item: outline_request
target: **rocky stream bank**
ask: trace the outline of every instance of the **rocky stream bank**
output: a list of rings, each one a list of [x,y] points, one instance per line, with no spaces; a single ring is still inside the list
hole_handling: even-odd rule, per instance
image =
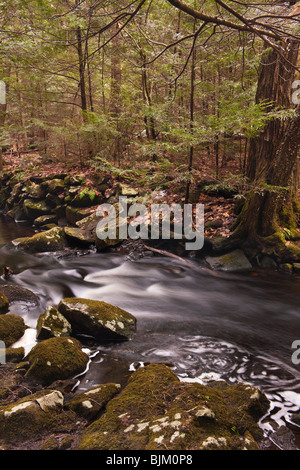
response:
[[[231,385],[223,381],[213,381],[205,386],[198,383],[181,382],[172,370],[172,364],[150,363],[133,371],[125,387],[115,383],[102,383],[83,393],[77,393],[77,384],[89,366],[90,359],[89,343],[114,343],[134,340],[137,322],[131,313],[105,302],[81,298],[64,298],[56,305],[50,305],[40,314],[36,327],[37,344],[29,352],[13,346],[24,334],[28,327],[21,316],[10,313],[10,305],[20,300],[39,303],[33,292],[11,284],[9,270],[4,274],[0,288],[0,340],[5,347],[0,356],[5,359],[0,367],[0,445],[3,450],[25,449],[34,450],[233,450],[270,448],[258,423],[269,408],[268,398],[257,388],[243,383]],[[115,205],[120,195],[126,196],[130,202],[139,202],[143,196],[136,189],[120,184],[111,189],[104,178],[98,180],[94,187],[87,189],[82,178],[62,174],[44,178],[34,177],[24,180],[16,174],[3,174],[1,179],[0,209],[17,221],[26,221],[37,230],[33,235],[16,239],[11,245],[12,250],[23,250],[33,253],[52,253],[90,249],[100,251],[115,249],[127,250],[134,258],[167,249],[170,256],[183,256],[183,242],[170,241],[166,244],[132,242],[118,238],[101,240],[97,237],[96,228],[100,218],[96,213],[98,205],[105,201]],[[252,270],[252,263],[242,250],[237,249],[230,253],[218,253],[218,243],[206,239],[199,267],[216,273],[220,271],[240,272]],[[297,263],[276,265],[265,256],[261,261],[262,266],[291,273],[298,270]],[[193,261],[182,258],[189,263]]]

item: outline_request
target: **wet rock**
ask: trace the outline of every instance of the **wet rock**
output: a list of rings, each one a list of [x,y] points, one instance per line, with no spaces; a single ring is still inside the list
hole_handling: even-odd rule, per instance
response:
[[[56,380],[62,380],[70,378],[81,373],[85,370],[88,361],[88,357],[83,351],[82,352],[80,342],[73,338],[56,337],[54,338],[46,339],[33,347],[25,359],[29,362],[29,367],[25,375],[25,377],[32,379],[44,385],[49,385]]]
[[[73,329],[76,333],[89,335],[99,341],[128,340],[132,338],[136,328],[136,320],[134,316],[128,312],[120,308],[101,301],[92,300],[80,298],[66,298],[61,301],[58,306],[58,310],[66,317],[71,324]]]
[[[209,266],[213,269],[221,271],[234,272],[244,272],[252,270],[252,266],[248,259],[245,255],[243,251],[238,249],[224,255],[218,256],[207,256],[205,259]]]
[[[22,337],[27,327],[26,326],[23,318],[17,315],[8,313],[0,316],[0,340],[5,343],[6,347],[10,346],[17,341]]]
[[[0,290],[7,298],[10,304],[18,302],[26,303],[27,304],[38,305],[39,303],[39,298],[31,291],[21,286],[10,284],[12,285],[4,285],[0,286]]]
[[[287,274],[292,274],[293,272],[293,268],[292,264],[288,263],[284,263],[279,265],[279,271]]]
[[[292,264],[293,268],[293,272],[297,274],[299,274],[300,272],[300,263],[296,262]]]
[[[64,187],[65,189],[64,181],[61,179],[59,179],[53,178],[48,185],[48,191],[50,194],[54,194],[56,195],[62,193],[60,192],[64,192]]]
[[[107,383],[109,384],[102,384],[82,393],[75,395],[66,405],[66,409],[71,409],[77,414],[90,421],[99,417],[99,413],[103,410],[106,404],[116,395],[120,392],[120,384]]]
[[[37,324],[37,339],[47,339],[51,337],[61,337],[59,336],[67,337],[71,336],[72,329],[70,324],[64,316],[53,306],[48,306],[44,313],[40,315]]]
[[[51,207],[44,201],[37,201],[30,199],[26,199],[24,202],[24,209],[28,220],[32,221],[32,222],[37,218],[44,215],[48,215],[51,211]]]
[[[281,426],[275,430],[268,436],[271,441],[281,450],[298,450],[298,449],[295,442],[295,436],[293,432],[285,426]]]
[[[169,368],[163,365],[151,364],[134,372],[122,392],[107,404],[105,413],[86,428],[82,435],[78,446],[79,450],[166,450],[226,450],[259,449],[258,441],[263,438],[263,433],[257,423],[258,416],[249,412],[252,408],[252,402],[257,401],[257,397],[261,393],[256,389],[242,384],[237,388],[229,385],[223,391],[196,383],[182,383]],[[268,408],[268,401],[263,399],[264,404],[260,410],[260,418]]]
[[[95,242],[94,238],[91,235],[89,231],[83,230],[79,228],[71,227],[66,227],[64,228],[65,234],[70,241],[77,244],[89,245]]]
[[[45,225],[48,224],[56,224],[57,222],[57,216],[54,214],[48,214],[39,217],[34,220],[34,224],[36,227],[40,227]]]
[[[95,231],[98,223],[98,222],[103,218],[98,215],[97,214],[95,210],[90,214],[76,223],[76,226],[82,229],[90,231],[90,232]]]
[[[35,439],[38,440],[44,435],[48,433],[62,431],[74,427],[75,417],[73,413],[63,411],[64,398],[61,392],[54,390],[43,390],[27,396],[10,405],[1,407],[0,412],[0,434],[5,442],[11,442],[15,443],[21,440]]]
[[[260,267],[265,268],[263,269],[277,270],[278,267],[277,264],[274,259],[268,256],[264,256],[260,262]]]
[[[13,241],[13,244],[26,251],[33,252],[53,252],[62,250],[68,246],[67,242],[63,228],[59,227],[55,227],[51,229],[46,231],[36,234],[31,237],[20,238]]]
[[[66,216],[67,222],[71,225],[75,225],[80,221],[91,215],[95,211],[95,207],[89,208],[81,208],[73,207],[68,205],[67,207],[66,205]]]
[[[7,312],[9,309],[9,302],[6,296],[3,292],[0,291],[0,314],[2,314],[7,313]],[[1,285],[0,287],[1,289]]]
[[[8,347],[10,348],[6,348],[5,354],[7,363],[18,363],[22,361],[25,355],[25,349],[22,347],[13,348],[15,347]]]

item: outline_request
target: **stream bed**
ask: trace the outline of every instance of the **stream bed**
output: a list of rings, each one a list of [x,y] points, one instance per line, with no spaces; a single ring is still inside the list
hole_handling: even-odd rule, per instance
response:
[[[241,381],[258,387],[265,392],[271,402],[271,406],[267,416],[261,420],[261,425],[268,434],[277,426],[289,424],[294,413],[300,411],[300,366],[292,363],[292,343],[300,338],[300,277],[273,272],[254,272],[246,274],[224,274],[220,277],[216,277],[205,271],[190,268],[177,260],[165,257],[151,256],[132,261],[127,255],[116,253],[99,253],[92,251],[73,251],[56,254],[49,253],[37,254],[22,253],[6,245],[14,238],[33,234],[33,228],[22,224],[17,224],[7,217],[0,215],[0,267],[9,266],[14,273],[8,281],[0,277],[0,284],[13,283],[29,289],[39,296],[40,303],[37,308],[18,303],[11,305],[11,312],[22,316],[29,328],[23,338],[16,344],[25,346],[26,352],[35,344],[35,328],[38,317],[48,305],[57,305],[62,298],[73,296],[105,301],[124,309],[137,317],[137,331],[132,341],[96,345],[87,338],[81,338],[83,344],[89,348],[91,358],[88,369],[78,380],[78,393],[100,383],[111,382],[125,384],[132,370],[149,362],[162,362],[171,366],[181,380],[205,383],[213,379],[223,379],[230,383]],[[297,427],[293,421],[297,445],[300,449]]]

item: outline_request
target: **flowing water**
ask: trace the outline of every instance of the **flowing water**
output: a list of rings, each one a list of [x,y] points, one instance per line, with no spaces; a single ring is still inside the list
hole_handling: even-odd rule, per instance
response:
[[[246,382],[258,387],[266,393],[272,403],[267,418],[262,420],[261,425],[267,431],[273,427],[267,421],[281,425],[290,423],[292,414],[300,410],[300,366],[292,363],[292,343],[300,338],[300,279],[295,276],[282,275],[276,272],[252,273],[245,275],[225,274],[218,278],[200,269],[192,269],[174,259],[156,256],[132,261],[126,256],[118,253],[68,252],[60,255],[50,254],[25,254],[4,245],[12,239],[32,233],[33,229],[13,222],[4,216],[0,216],[0,266],[9,265],[15,273],[8,282],[25,287],[37,294],[40,300],[39,307],[17,304],[11,305],[11,312],[22,315],[30,328],[20,342],[29,350],[35,343],[35,329],[38,316],[49,305],[57,305],[63,297],[73,296],[106,301],[130,312],[137,317],[137,332],[132,341],[96,346],[86,339],[91,357],[88,370],[79,380],[78,391],[82,391],[100,383],[109,382],[125,383],[132,370],[149,362],[162,362],[170,365],[181,380],[205,382],[214,379],[223,379],[231,383],[239,381]],[[8,283],[2,277],[0,283]]]

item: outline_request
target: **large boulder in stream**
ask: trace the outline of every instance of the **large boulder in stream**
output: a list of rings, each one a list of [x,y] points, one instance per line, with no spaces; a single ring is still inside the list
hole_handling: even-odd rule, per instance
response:
[[[37,233],[31,237],[19,238],[14,240],[13,244],[22,249],[33,253],[40,252],[54,252],[62,250],[68,246],[64,230],[60,227],[55,227],[47,231]]]
[[[257,422],[267,411],[269,403],[265,395],[253,386],[240,383],[231,386],[224,382],[220,385],[205,386],[199,383],[181,382],[168,366],[160,364],[151,364],[134,372],[122,392],[107,404],[105,413],[85,429],[79,443],[79,450],[167,450],[255,450],[259,448],[257,442],[262,439],[263,433]]]
[[[105,341],[119,341],[131,339],[136,329],[136,318],[128,312],[120,308],[102,301],[92,300],[80,298],[65,298],[58,304],[58,309],[67,319],[71,323],[73,332],[80,334],[86,334],[91,336],[100,342]]]
[[[25,377],[44,385],[48,385],[57,380],[63,380],[73,377],[85,371],[88,361],[88,357],[86,353],[82,351],[80,342],[74,338],[54,337],[43,341],[35,345],[28,354],[24,361],[28,363],[28,368]]]

